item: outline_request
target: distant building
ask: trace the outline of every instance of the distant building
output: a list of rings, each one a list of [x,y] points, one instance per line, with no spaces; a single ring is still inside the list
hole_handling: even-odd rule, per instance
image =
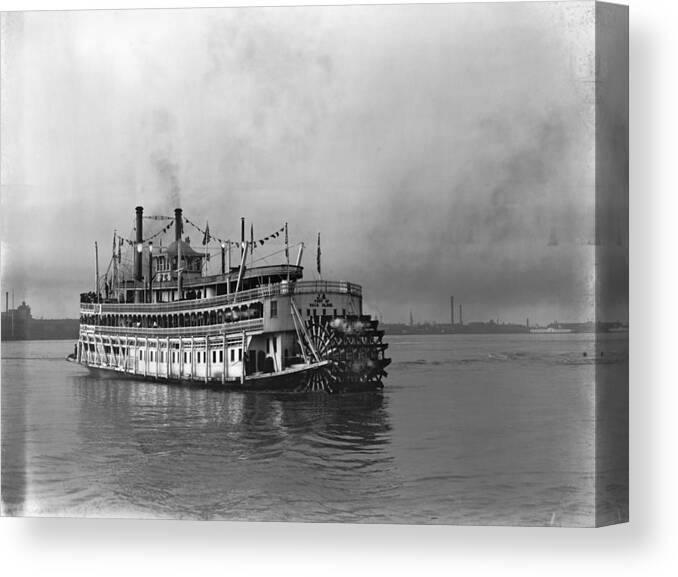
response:
[[[77,339],[79,330],[79,319],[33,319],[30,306],[24,302],[15,309],[9,309],[8,305],[0,317],[1,341],[18,340],[36,340],[59,339]]]
[[[1,334],[2,340],[23,340],[28,338],[30,323],[32,319],[31,310],[24,300],[21,305],[16,309],[8,309],[2,313],[1,322]]]

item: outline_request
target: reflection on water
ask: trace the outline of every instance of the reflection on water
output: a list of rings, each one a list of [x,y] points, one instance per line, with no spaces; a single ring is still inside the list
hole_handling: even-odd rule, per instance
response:
[[[319,519],[328,514],[341,515],[341,503],[352,502],[388,491],[392,481],[392,459],[384,449],[389,441],[388,413],[381,392],[344,395],[242,393],[129,380],[103,379],[82,375],[72,378],[72,392],[80,409],[78,427],[82,441],[78,454],[80,474],[94,478],[99,467],[107,467],[103,476],[99,476],[99,493],[114,495],[113,506],[119,505],[115,498],[125,495],[135,511],[140,509],[155,515],[206,518]],[[314,498],[306,478],[323,489]],[[367,476],[356,478],[356,471],[366,472]]]
[[[194,387],[173,384],[97,378],[87,375],[73,377],[73,393],[80,404],[84,421],[95,420],[101,424],[103,420],[115,428],[136,425],[132,430],[148,425],[190,430],[196,434],[202,429],[217,429],[228,432],[235,438],[259,438],[262,432],[275,436],[278,441],[295,434],[317,434],[346,440],[351,448],[359,451],[386,442],[385,434],[390,430],[383,394],[379,392],[336,395],[228,392],[210,388]]]

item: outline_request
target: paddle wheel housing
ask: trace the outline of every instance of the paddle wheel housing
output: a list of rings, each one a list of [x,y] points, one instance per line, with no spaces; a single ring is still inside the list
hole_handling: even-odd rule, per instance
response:
[[[302,345],[306,355],[331,362],[308,376],[306,383],[301,386],[300,390],[334,392],[383,388],[382,379],[387,376],[385,369],[391,361],[383,356],[389,344],[383,342],[384,331],[378,328],[378,321],[368,316],[348,316],[344,317],[314,317],[305,322],[306,343]]]

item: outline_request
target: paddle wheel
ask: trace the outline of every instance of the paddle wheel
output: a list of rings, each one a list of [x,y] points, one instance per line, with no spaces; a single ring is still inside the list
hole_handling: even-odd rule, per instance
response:
[[[315,317],[305,322],[303,331],[305,339],[302,340],[305,355],[320,361],[331,361],[326,365],[311,373],[299,390],[334,392],[349,390],[359,390],[379,388],[383,386],[381,380],[387,375],[385,368],[391,361],[383,356],[388,344],[383,342],[384,331],[378,329],[378,321],[366,316],[349,316],[345,317]]]

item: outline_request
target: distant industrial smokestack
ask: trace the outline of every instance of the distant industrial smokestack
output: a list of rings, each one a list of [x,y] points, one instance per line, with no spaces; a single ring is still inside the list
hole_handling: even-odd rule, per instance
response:
[[[136,209],[136,246],[134,247],[135,263],[135,281],[142,281],[142,253],[138,250],[138,246],[143,243],[143,226],[142,222],[143,216],[143,207],[137,205]]]
[[[459,325],[462,326],[463,326],[462,306],[462,305],[460,302],[459,307]]]
[[[6,291],[6,312],[9,312],[9,293],[10,292]]]
[[[181,240],[183,229],[182,208],[175,208],[175,224],[174,222],[175,229],[175,242]]]
[[[450,323],[453,327],[455,319],[454,314],[454,296],[451,296],[450,299],[450,310],[451,318]]]

